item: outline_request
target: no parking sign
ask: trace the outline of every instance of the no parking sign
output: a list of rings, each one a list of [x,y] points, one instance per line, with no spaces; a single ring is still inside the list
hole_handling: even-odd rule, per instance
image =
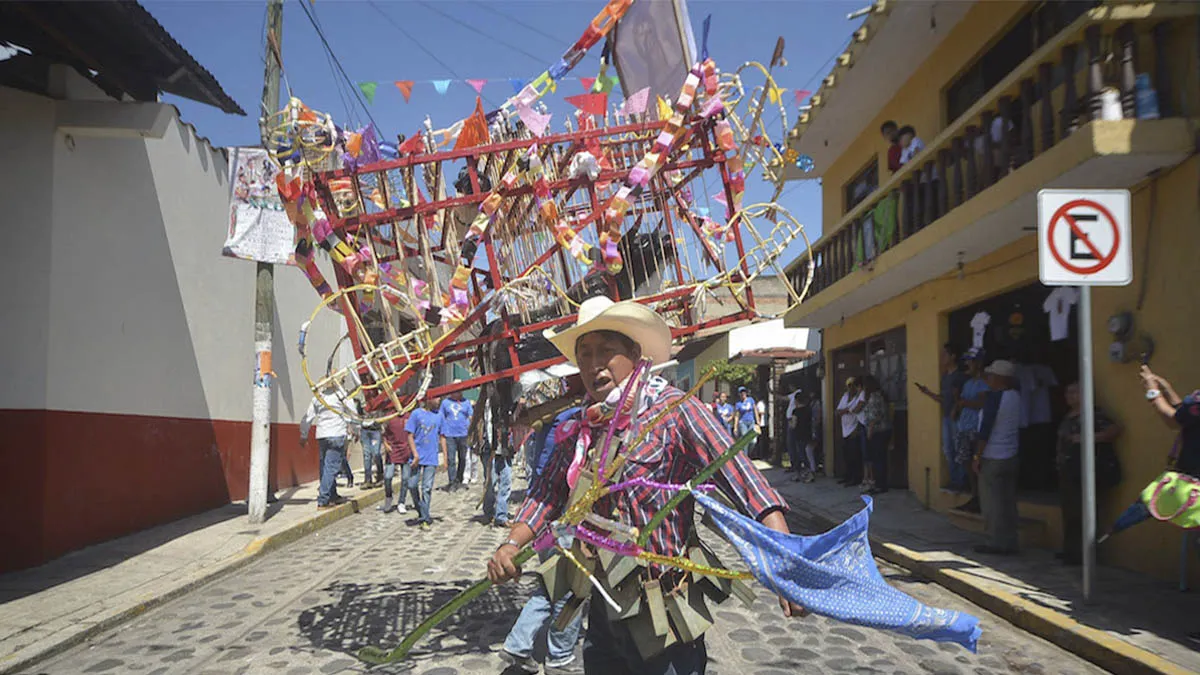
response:
[[[1128,190],[1046,190],[1038,192],[1039,277],[1043,284],[1055,286],[1124,286],[1132,282],[1132,261],[1130,215],[1130,196]]]

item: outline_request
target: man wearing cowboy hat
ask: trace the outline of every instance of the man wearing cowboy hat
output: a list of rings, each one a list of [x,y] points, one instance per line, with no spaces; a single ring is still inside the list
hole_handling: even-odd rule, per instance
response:
[[[518,513],[508,541],[497,549],[488,565],[488,577],[497,584],[519,577],[521,570],[513,564],[513,557],[562,514],[570,493],[568,473],[576,470],[578,439],[591,437],[596,443],[585,449],[589,461],[596,456],[610,422],[602,416],[605,404],[618,400],[620,392],[643,357],[658,365],[670,359],[671,333],[667,323],[647,306],[631,301],[615,303],[603,296],[587,300],[580,306],[576,325],[559,332],[546,331],[546,336],[578,369],[588,396],[580,413],[549,441],[556,444],[546,470],[534,480]],[[624,481],[638,478],[684,484],[726,450],[734,441],[708,407],[655,377],[645,387],[649,404],[625,414],[642,421],[654,419],[672,404],[679,404],[651,429],[642,445],[616,451],[625,458],[618,479]],[[648,658],[643,657],[627,621],[610,620],[605,601],[592,598],[584,654],[585,672],[639,675],[703,673],[707,659],[703,636],[691,641],[678,640]],[[789,532],[784,516],[788,506],[744,455],[737,455],[711,479],[734,506],[773,530]],[[596,503],[595,511],[641,529],[671,497],[666,490],[637,488],[607,496]],[[693,525],[694,502],[689,499],[673,510],[651,536],[648,550],[668,556],[686,556]],[[780,599],[786,616],[803,616],[803,608]]]

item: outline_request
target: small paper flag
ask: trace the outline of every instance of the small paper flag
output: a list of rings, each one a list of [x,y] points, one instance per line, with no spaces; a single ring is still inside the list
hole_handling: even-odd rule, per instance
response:
[[[642,114],[646,111],[650,90],[649,86],[635,92],[629,96],[621,106],[621,113],[626,115],[633,114]]]
[[[373,104],[378,84],[377,82],[359,82],[357,85],[369,104]]]
[[[611,92],[619,83],[619,75],[605,75],[599,78],[599,91],[605,93]]]
[[[463,121],[463,126],[458,135],[454,148],[455,150],[483,145],[490,142],[490,136],[488,126],[482,104],[481,98],[477,97],[475,112]]]
[[[811,96],[812,92],[808,90],[797,90],[794,92],[797,106],[802,105],[804,100]]]
[[[544,114],[540,113],[525,105],[517,105],[516,109],[519,117],[524,124],[530,131],[534,135],[540,137],[544,134],[545,130],[548,125],[552,115],[548,113]]]
[[[396,81],[394,84],[403,96],[407,104],[410,100],[414,83],[413,81]]]
[[[580,81],[585,91],[590,92],[597,78],[580,77]]]
[[[510,78],[509,81],[512,87],[515,94],[520,92],[524,87],[527,83],[526,80],[518,78]]]
[[[452,80],[433,80],[432,83],[434,87],[438,94],[443,95],[447,92]]]
[[[671,107],[661,95],[657,100],[658,115],[660,120],[668,120],[671,116]]]
[[[467,79],[466,81],[477,93],[481,95],[483,87],[487,84],[488,80],[486,79]]]
[[[768,99],[773,104],[777,104],[780,102],[782,93],[787,90],[776,86],[770,86],[768,90]]]
[[[713,201],[723,205],[728,205],[728,203],[724,192],[720,191],[713,197]]]
[[[603,116],[607,109],[607,94],[601,93],[589,93],[564,98],[564,100],[587,114],[598,116]]]

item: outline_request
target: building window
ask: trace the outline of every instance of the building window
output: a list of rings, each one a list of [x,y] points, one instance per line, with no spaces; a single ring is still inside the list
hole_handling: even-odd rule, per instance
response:
[[[878,186],[878,159],[872,158],[871,162],[846,184],[844,190],[845,212],[849,212],[870,195]]]

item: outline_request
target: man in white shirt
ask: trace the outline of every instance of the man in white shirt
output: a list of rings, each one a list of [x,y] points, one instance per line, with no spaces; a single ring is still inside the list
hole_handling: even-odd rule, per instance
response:
[[[989,543],[974,547],[977,552],[1004,556],[1018,551],[1018,514],[1017,493],[1021,407],[1020,394],[1016,391],[1015,364],[1005,360],[997,360],[985,369],[991,391],[987,395],[981,419],[978,449],[974,459],[974,470],[979,475],[980,499]]]
[[[300,423],[300,439],[302,445],[307,445],[310,432],[315,422],[319,453],[319,493],[317,503],[318,509],[327,509],[346,501],[337,492],[336,477],[346,459],[346,443],[350,425],[351,407],[340,391],[336,383],[330,383],[322,391],[320,397],[324,402],[314,396]]]
[[[839,402],[836,412],[840,420],[843,442],[843,453],[846,469],[846,474],[840,484],[848,486],[856,486],[862,482],[864,461],[865,441],[863,411],[865,404],[862,388],[858,378],[852,377],[846,381],[846,390]]]

